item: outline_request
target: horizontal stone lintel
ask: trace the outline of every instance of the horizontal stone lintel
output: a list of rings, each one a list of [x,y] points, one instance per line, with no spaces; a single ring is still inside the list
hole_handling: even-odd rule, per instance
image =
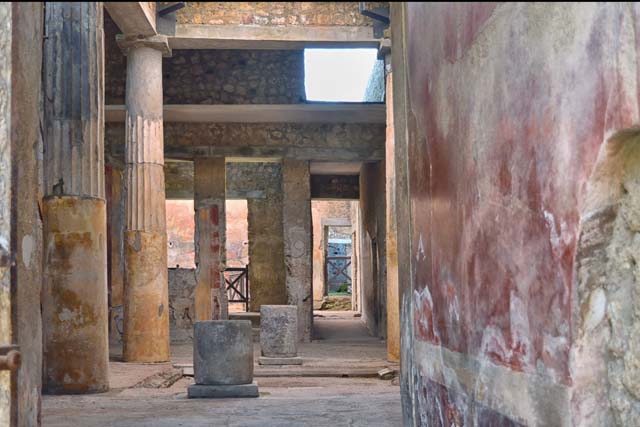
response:
[[[170,40],[170,46],[175,49],[302,49],[310,47],[335,48],[362,48],[367,47],[378,48],[380,41],[373,36],[373,27],[359,26],[292,26],[224,25],[178,24]]]
[[[277,104],[261,105],[255,104],[233,105],[164,105],[163,110],[164,122],[205,123],[377,123],[381,124],[386,122],[385,104],[349,103],[323,103],[321,104]],[[106,105],[105,110],[105,122],[125,122],[125,105]]]
[[[384,149],[370,148],[352,149],[328,147],[330,148],[310,147],[273,146],[265,147],[241,146],[165,146],[165,159],[190,160],[200,157],[245,157],[249,158],[258,157],[289,158],[300,160],[335,161],[357,161],[372,162],[384,160]],[[116,158],[123,157],[124,146],[115,146],[110,154]]]
[[[133,35],[152,36],[156,35],[155,8],[149,8],[149,2],[104,2],[104,6],[107,10],[114,21],[118,26],[121,32],[128,35]]]

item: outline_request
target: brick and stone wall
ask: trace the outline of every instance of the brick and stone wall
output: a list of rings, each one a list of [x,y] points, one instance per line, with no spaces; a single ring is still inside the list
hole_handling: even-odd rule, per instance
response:
[[[193,338],[193,324],[195,320],[195,295],[196,279],[195,268],[170,268],[168,276],[169,290],[169,300],[170,338],[172,343],[180,343],[191,342]]]
[[[303,51],[295,50],[181,50],[173,52],[173,56],[163,61],[163,87],[165,104],[292,104],[305,102],[304,75],[304,62]]]
[[[305,102],[304,71],[304,60],[303,51],[297,50],[174,50],[172,57],[163,59],[163,84],[164,104],[293,104]],[[107,104],[123,104],[126,79],[126,60],[113,40],[108,39],[105,72],[105,98]]]
[[[342,150],[365,150],[364,154],[376,151],[383,156],[385,139],[385,124],[338,124],[252,123],[164,123],[164,142],[166,151],[194,150],[200,147],[217,147],[221,148],[243,146],[244,156],[252,156],[261,148],[291,147],[290,152],[295,155],[295,149],[303,149],[310,148]],[[107,123],[105,131],[105,146],[108,152],[120,158],[124,148],[124,123]],[[206,154],[213,155],[216,148]]]
[[[176,13],[178,24],[233,25],[262,25],[269,26],[300,25],[321,26],[325,25],[344,26],[371,26],[373,21],[359,13],[358,2],[189,2],[187,6]],[[382,6],[385,2],[366,2],[369,9]]]

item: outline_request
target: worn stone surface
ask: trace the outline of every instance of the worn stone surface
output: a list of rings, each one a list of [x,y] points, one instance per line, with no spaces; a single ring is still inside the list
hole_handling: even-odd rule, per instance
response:
[[[195,269],[181,268],[170,268],[168,272],[169,296],[169,311],[170,333],[171,343],[180,343],[191,342],[193,338],[193,325],[196,320],[195,313],[195,298],[196,280]]]
[[[12,74],[11,84],[13,92],[20,95],[11,97],[11,135],[13,162],[13,191],[12,204],[16,212],[12,250],[16,255],[16,261],[12,273],[14,287],[14,320],[13,329],[14,339],[21,349],[21,364],[17,378],[17,426],[37,425],[40,415],[40,392],[42,384],[42,328],[41,305],[42,277],[42,220],[39,212],[37,195],[42,193],[42,143],[39,124],[40,112],[43,16],[42,5],[38,3],[13,3],[13,27],[11,60]]]
[[[166,235],[156,232],[132,231],[126,230],[124,239],[126,266],[125,278],[124,311],[123,355],[124,361],[149,362],[164,362],[169,360],[169,320],[168,277],[166,243]]]
[[[80,393],[104,391],[108,389],[108,336],[106,270],[106,205],[104,200],[87,197],[64,196],[45,198],[43,202],[44,240],[46,245],[44,252],[45,262],[42,298],[44,353],[43,389],[50,393]]]
[[[194,366],[194,378],[197,385],[226,385],[249,384],[253,381],[253,348],[251,322],[247,320],[212,320],[210,321],[197,321],[194,326],[194,352],[193,356]]]
[[[640,422],[640,394],[637,386],[640,376],[638,355],[640,324],[637,319],[640,312],[638,285],[640,274],[637,267],[638,257],[640,205],[638,194],[640,155],[640,133],[635,129],[617,133],[603,145],[587,188],[587,203],[581,215],[580,232],[576,256],[577,298],[576,340],[572,352],[572,369],[575,389],[574,410],[579,420],[608,425],[632,425]]]
[[[264,198],[248,200],[248,220],[249,254],[250,263],[249,278],[251,288],[250,311],[259,311],[262,304],[286,304],[288,300],[284,254],[283,204],[282,183],[282,170],[281,165],[277,163],[277,167],[269,167],[264,169],[269,171],[269,179],[264,187]]]
[[[273,357],[259,356],[259,364],[262,365],[267,365],[267,366],[271,365],[275,366],[288,365],[302,365],[303,361],[302,357]]]
[[[284,159],[282,167],[283,178],[282,187],[284,201],[283,205],[284,255],[286,270],[286,284],[288,296],[288,304],[297,307],[297,331],[296,335],[298,340],[307,341],[311,340],[313,300],[312,281],[312,224],[309,162]]]
[[[174,158],[191,159],[195,156],[208,157],[224,156],[249,157],[292,157],[301,160],[364,160],[384,158],[385,126],[376,124],[308,124],[284,123],[272,124],[250,123],[175,123],[166,123],[164,128],[165,156]],[[115,157],[122,157],[124,153],[124,125],[119,123],[108,123],[106,127],[105,140],[107,151]]]
[[[188,387],[188,398],[244,398],[259,397],[258,385],[255,381],[250,384],[224,385],[205,385],[193,384]]]
[[[190,2],[187,7],[180,10],[176,13],[178,24],[195,24],[218,25],[230,24],[239,25],[271,25],[275,26],[296,25],[316,25],[371,26],[373,21],[359,13],[358,2],[236,2],[232,3],[216,2]],[[367,2],[367,8],[374,8],[383,6],[385,2]]]
[[[298,330],[297,324],[298,320],[298,307],[294,305],[262,305],[260,309],[260,335],[261,355],[268,357],[295,357],[297,354]]]

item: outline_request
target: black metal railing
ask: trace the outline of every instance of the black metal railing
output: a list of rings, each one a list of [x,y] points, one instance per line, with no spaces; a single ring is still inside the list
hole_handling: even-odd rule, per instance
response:
[[[346,283],[351,284],[352,279],[347,270],[351,263],[351,258],[350,254],[349,256],[330,256],[326,257],[326,266],[328,274],[332,273],[331,276],[332,276],[331,281],[335,282],[339,281],[339,277],[342,276],[346,279]],[[329,269],[333,268],[333,270]]]
[[[245,307],[245,311],[248,311],[250,294],[249,289],[249,267],[248,265],[244,267],[229,267],[225,269],[224,276],[228,300],[229,303],[244,303]]]

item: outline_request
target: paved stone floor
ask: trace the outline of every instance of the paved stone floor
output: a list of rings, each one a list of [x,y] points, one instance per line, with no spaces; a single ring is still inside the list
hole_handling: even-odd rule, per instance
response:
[[[171,364],[127,364],[119,362],[115,356],[110,365],[111,390],[107,393],[81,396],[43,396],[43,426],[119,427],[220,426],[396,426],[402,425],[399,387],[395,382],[369,378],[309,377],[285,368],[281,376],[260,376],[256,366],[256,377],[260,390],[260,397],[252,399],[186,399],[186,387],[194,382],[191,377],[183,377],[167,388],[146,388],[134,386],[154,375],[174,369]],[[370,369],[391,365],[384,360],[385,342],[367,336],[359,319],[328,315],[315,320],[314,342],[301,346],[300,353],[305,359],[306,369],[328,373],[351,368]],[[191,345],[172,347],[173,363],[189,363],[191,358]],[[119,349],[115,347],[111,354],[117,355]]]

